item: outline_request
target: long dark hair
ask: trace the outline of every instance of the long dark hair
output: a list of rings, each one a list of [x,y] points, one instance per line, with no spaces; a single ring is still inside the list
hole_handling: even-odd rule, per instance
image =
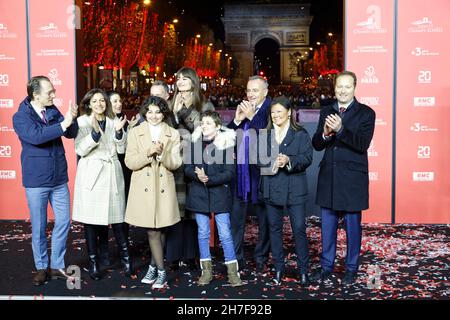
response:
[[[140,108],[139,115],[140,113],[142,120],[143,118],[145,122],[146,120],[146,114],[148,110],[150,105],[154,105],[159,107],[160,111],[163,115],[163,122],[167,123],[168,125],[172,126],[172,124],[171,117],[172,113],[167,104],[166,100],[156,96],[149,96],[143,103]]]
[[[275,126],[273,126],[273,122],[271,116],[271,109],[274,105],[279,104],[289,111],[290,117],[290,126],[293,130],[298,131],[303,129],[303,127],[297,123],[293,114],[291,106],[291,103],[289,99],[283,95],[278,97],[274,98],[271,103],[268,115],[268,122],[267,129],[271,129]]]
[[[100,93],[103,97],[105,101],[106,105],[106,108],[104,114],[107,118],[114,119],[115,116],[112,110],[112,106],[109,98],[105,92],[105,91],[99,88],[93,88],[86,93],[82,99],[80,103],[81,114],[85,114],[89,116],[91,115],[92,111],[90,107],[90,101],[95,94]]]
[[[193,94],[192,103],[193,107],[199,112],[203,111],[202,110],[205,99],[201,91],[200,84],[200,80],[197,73],[194,69],[187,67],[183,67],[177,71],[176,76],[176,80],[181,76],[183,76],[190,79],[192,83],[192,90]],[[178,94],[178,88],[175,83],[175,88],[173,97],[171,101],[171,110],[173,110],[177,94]],[[190,106],[185,106],[188,107]]]

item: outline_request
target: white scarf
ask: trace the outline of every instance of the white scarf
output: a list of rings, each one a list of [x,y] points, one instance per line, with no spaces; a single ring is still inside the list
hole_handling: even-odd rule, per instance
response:
[[[149,122],[149,127],[152,140],[152,141],[156,141],[155,142],[159,140],[159,138],[161,131],[161,123],[155,126],[156,125],[151,125]]]
[[[274,123],[273,124],[275,132],[275,136],[276,142],[280,145],[284,139],[290,126],[290,123],[289,118],[284,125],[282,128]]]

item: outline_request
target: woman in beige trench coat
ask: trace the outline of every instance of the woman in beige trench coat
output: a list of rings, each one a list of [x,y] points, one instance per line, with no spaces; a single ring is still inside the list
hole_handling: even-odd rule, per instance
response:
[[[180,221],[180,215],[178,205],[173,172],[181,166],[182,162],[180,151],[180,134],[166,123],[170,115],[170,110],[165,100],[151,95],[141,107],[140,114],[145,121],[129,132],[125,160],[127,167],[133,170],[125,219],[127,223],[137,226],[148,228],[148,235],[152,258],[147,274],[141,281],[143,283],[152,284],[152,288],[164,288],[167,283],[163,257],[164,239],[163,241],[164,228],[171,226]]]

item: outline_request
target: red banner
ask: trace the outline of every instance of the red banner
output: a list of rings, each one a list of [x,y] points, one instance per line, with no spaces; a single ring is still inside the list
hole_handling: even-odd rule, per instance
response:
[[[397,188],[396,199],[396,223],[450,223],[450,145],[449,141],[450,127],[447,122],[450,117],[450,101],[449,97],[450,81],[449,73],[450,69],[450,22],[449,18],[450,0],[435,0],[431,2],[416,0],[398,0],[398,25],[397,96],[396,179]]]
[[[16,111],[20,103],[26,96],[26,86],[29,70],[31,76],[42,75],[49,77],[55,88],[57,97],[54,102],[63,114],[67,111],[69,99],[76,103],[75,90],[75,26],[77,9],[73,0],[47,0],[7,1],[1,0],[0,5],[0,59],[0,122],[1,126],[0,139],[0,186],[2,198],[0,206],[0,219],[24,219],[29,218],[27,203],[22,182],[20,157],[21,147],[20,143],[12,128],[12,116]],[[75,174],[76,160],[73,140],[64,140],[69,169],[70,187],[73,191],[73,178]],[[30,51],[28,57],[27,50],[27,22],[28,26],[29,47]],[[26,2],[28,5],[28,21],[26,20],[27,14]],[[28,58],[31,67],[28,71]]]
[[[392,166],[392,120],[393,88],[393,67],[394,55],[393,51],[394,31],[394,6],[392,0],[346,0],[345,15],[346,21],[345,30],[346,48],[346,69],[355,72],[358,78],[358,83],[356,89],[356,96],[358,100],[374,109],[376,113],[376,122],[375,133],[370,147],[368,151],[369,161],[369,191],[370,207],[363,215],[363,222],[380,222],[387,223],[391,222]]]
[[[20,161],[21,145],[13,129],[12,118],[20,103],[26,95],[26,85],[28,77],[26,17],[26,10],[25,1],[12,1],[0,0],[0,7],[0,124],[0,192],[1,196],[0,207],[0,219],[19,219],[28,218],[28,210],[21,178],[21,168]]]

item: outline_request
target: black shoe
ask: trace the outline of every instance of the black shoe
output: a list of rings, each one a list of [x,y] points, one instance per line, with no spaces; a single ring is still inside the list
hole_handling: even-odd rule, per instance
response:
[[[323,282],[327,280],[330,280],[331,278],[332,273],[330,271],[324,270],[323,269],[319,272],[318,272],[314,275],[313,275],[311,280],[314,282]]]
[[[272,284],[277,286],[281,284],[282,281],[283,273],[282,271],[276,271],[275,276],[272,280]]]
[[[310,282],[308,274],[300,274],[300,280],[299,282],[301,286],[305,286],[305,287],[310,285]]]
[[[47,270],[45,269],[40,269],[42,270],[38,270],[36,274],[33,277],[33,283],[35,286],[39,286],[45,284],[48,278]]]
[[[344,277],[342,281],[342,285],[350,285],[354,283],[356,281],[357,277],[357,272],[347,271],[346,270]]]

